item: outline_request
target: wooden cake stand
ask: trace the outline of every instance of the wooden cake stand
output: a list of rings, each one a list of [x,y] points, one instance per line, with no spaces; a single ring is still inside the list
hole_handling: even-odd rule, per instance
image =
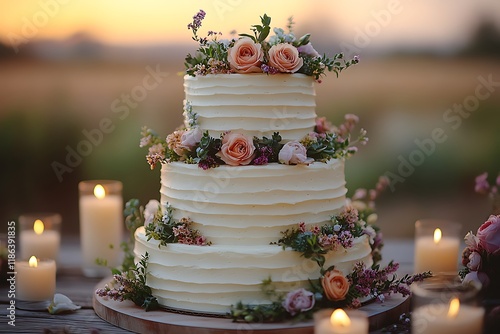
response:
[[[270,334],[275,332],[290,334],[314,334],[314,325],[312,321],[296,323],[287,322],[281,323],[236,323],[228,319],[197,315],[191,315],[160,310],[147,312],[130,301],[119,302],[93,295],[93,306],[97,315],[104,320],[118,327],[138,333],[164,333],[187,334],[197,333],[206,334],[242,334],[247,333]],[[363,306],[359,309],[369,314],[370,330],[376,330],[397,322],[401,314],[409,311],[410,304],[409,298],[398,295],[393,295],[382,303],[374,301]],[[112,279],[108,278],[99,283],[96,288],[101,288]]]

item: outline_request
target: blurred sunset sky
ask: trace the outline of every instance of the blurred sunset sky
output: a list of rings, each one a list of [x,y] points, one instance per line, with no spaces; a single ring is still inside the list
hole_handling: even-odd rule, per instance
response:
[[[247,32],[250,25],[259,24],[258,17],[265,13],[273,18],[273,26],[285,27],[288,17],[293,15],[299,29],[307,27],[308,31],[323,32],[315,38],[334,38],[351,42],[359,30],[363,31],[369,23],[378,17],[382,27],[390,25],[390,29],[384,29],[373,41],[372,47],[430,47],[442,49],[464,44],[472,27],[480,19],[488,18],[500,22],[500,2],[495,0],[447,0],[435,1],[431,0],[407,1],[402,0],[342,1],[317,0],[313,1],[281,0],[274,1],[262,0],[165,1],[159,0],[130,1],[110,0],[103,1],[55,0],[24,0],[20,1],[2,1],[0,5],[0,35],[5,44],[9,44],[9,33],[21,35],[27,20],[38,25],[36,39],[64,39],[77,32],[86,32],[101,42],[113,44],[151,44],[185,42],[190,41],[190,32],[186,28],[189,19],[201,8],[208,12],[203,28],[218,29],[226,36],[233,28],[238,32]],[[40,11],[47,13],[50,19],[46,22]],[[381,12],[391,13],[389,18]]]

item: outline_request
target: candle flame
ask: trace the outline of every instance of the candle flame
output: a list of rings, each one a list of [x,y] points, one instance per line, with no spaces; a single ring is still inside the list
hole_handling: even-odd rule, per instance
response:
[[[36,268],[38,264],[37,258],[35,256],[31,256],[29,260],[29,267],[33,267]]]
[[[434,243],[437,244],[439,243],[442,237],[442,231],[438,228],[436,228],[434,232]]]
[[[94,188],[94,193],[95,197],[99,199],[103,199],[105,196],[105,190],[103,186],[99,184],[97,184]]]
[[[44,231],[44,224],[41,220],[37,219],[36,221],[35,219],[33,230],[34,228],[34,232],[38,235],[42,234]]]
[[[336,309],[332,314],[330,318],[330,321],[333,326],[337,326],[346,327],[350,326],[351,322],[350,318],[348,316],[344,310],[340,309]]]
[[[449,308],[447,316],[449,318],[456,318],[457,315],[460,307],[460,303],[458,298],[454,297],[450,302]]]

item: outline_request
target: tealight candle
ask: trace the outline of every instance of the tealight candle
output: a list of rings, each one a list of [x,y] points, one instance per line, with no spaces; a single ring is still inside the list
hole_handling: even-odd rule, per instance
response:
[[[61,216],[58,214],[26,214],[20,216],[19,220],[21,229],[19,240],[20,244],[20,259],[28,259],[29,256],[34,255],[39,258],[50,259],[57,259],[60,245],[60,229]]]
[[[449,221],[421,220],[416,222],[415,249],[415,272],[421,272],[430,271],[434,273],[445,272],[457,272],[460,241],[459,237],[460,225]]]
[[[52,299],[55,293],[56,281],[56,265],[54,260],[38,260],[35,256],[31,256],[29,261],[16,261],[15,265],[16,277],[16,299],[26,301],[47,301]]]
[[[83,259],[83,271],[86,276],[93,277],[104,276],[110,272],[107,267],[117,267],[120,263],[120,246],[123,235],[123,202],[121,194],[122,187],[122,183],[118,181],[83,181],[79,183],[80,197],[79,201],[80,217],[80,234]],[[100,260],[104,261],[105,266],[100,265],[96,262]]]
[[[434,304],[430,304],[422,306],[413,311],[412,316],[412,333],[425,334],[477,334],[482,333],[484,313],[484,308],[467,305],[460,305],[459,298],[453,298],[448,305],[444,303]]]
[[[348,311],[348,313],[341,309],[336,309],[335,311],[329,310],[323,310],[314,314],[314,320],[315,324],[314,329],[314,334],[363,334],[368,333],[369,327],[368,317],[367,317],[366,313],[359,311]]]

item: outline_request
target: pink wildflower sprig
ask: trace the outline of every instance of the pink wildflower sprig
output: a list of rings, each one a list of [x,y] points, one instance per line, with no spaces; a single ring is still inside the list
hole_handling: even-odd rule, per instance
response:
[[[492,214],[500,214],[500,196],[498,193],[498,189],[500,186],[500,172],[498,175],[494,183],[490,184],[488,181],[488,173],[484,172],[475,178],[475,192],[479,194],[488,196],[492,202]]]
[[[99,297],[110,298],[117,301],[130,300],[137,305],[142,307],[147,311],[159,308],[157,298],[152,296],[151,288],[146,283],[147,266],[149,259],[149,254],[146,252],[141,258],[138,263],[127,271],[114,274],[112,282],[97,290],[95,292]]]

